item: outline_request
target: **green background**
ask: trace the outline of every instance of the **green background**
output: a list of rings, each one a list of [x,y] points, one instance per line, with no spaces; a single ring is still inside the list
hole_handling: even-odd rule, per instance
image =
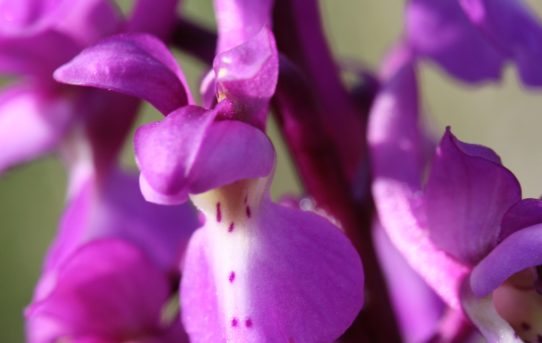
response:
[[[511,67],[507,70],[504,84],[488,84],[481,88],[469,87],[446,78],[437,67],[425,63],[421,69],[421,79],[424,110],[430,115],[432,128],[436,136],[441,135],[446,125],[451,125],[457,136],[463,140],[491,146],[500,154],[505,164],[517,175],[523,186],[525,196],[538,197],[542,192],[542,150],[540,146],[542,123],[542,97],[540,91],[526,91],[519,86],[515,72]],[[32,291],[40,272],[41,262],[48,245],[55,233],[57,222],[62,210],[65,187],[65,172],[55,158],[49,157],[7,172],[0,180],[0,342],[24,342],[22,312],[31,297]],[[356,59],[375,69],[382,57],[401,33],[403,1],[328,0],[321,3],[325,26],[331,46],[337,58]],[[273,188],[274,197],[286,193],[299,193],[300,189],[283,145],[272,126],[272,132],[279,155],[278,168]],[[214,22],[211,2],[206,0],[186,0],[183,9],[185,15],[193,17],[208,27],[212,27]],[[201,64],[185,56],[179,55],[183,68],[188,76],[191,87],[196,93],[198,80],[203,69]],[[123,156],[123,163],[133,168],[132,143],[128,141]],[[147,105],[141,121],[157,120],[161,118]],[[131,2],[120,0],[121,7],[128,8]],[[535,9],[542,13],[542,6],[538,5]]]

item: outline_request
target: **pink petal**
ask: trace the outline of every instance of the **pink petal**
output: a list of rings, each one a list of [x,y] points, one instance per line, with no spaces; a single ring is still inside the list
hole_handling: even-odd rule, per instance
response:
[[[181,305],[183,309],[183,321],[192,342],[331,342],[338,338],[349,326],[362,306],[363,300],[363,274],[359,257],[352,245],[339,229],[323,218],[317,215],[273,204],[267,198],[261,199],[262,193],[266,191],[266,180],[247,180],[192,198],[207,215],[207,224],[198,230],[189,244],[181,287]]]
[[[437,333],[439,323],[443,317],[445,308],[444,304],[434,292],[416,272],[408,264],[394,246],[379,223],[373,225],[373,235],[378,254],[379,260],[382,264],[395,310],[402,332],[403,338],[405,342],[426,342]]]
[[[270,141],[263,132],[239,121],[229,120],[212,122],[218,111],[206,112],[200,108],[194,106],[183,108],[172,113],[161,122],[145,125],[137,130],[135,140],[136,157],[142,174],[141,186],[147,200],[163,204],[174,204],[184,202],[188,193],[198,193],[242,179],[265,176],[272,170],[274,158],[274,151]]]
[[[394,245],[403,255],[412,268],[418,272],[425,280],[448,305],[455,309],[459,307],[459,293],[460,285],[468,272],[468,268],[455,260],[443,251],[437,248],[428,236],[427,226],[423,217],[424,213],[420,209],[421,202],[417,193],[403,184],[389,179],[379,179],[373,183],[373,191],[382,223]]]
[[[386,177],[401,181],[413,188],[421,188],[421,178],[424,162],[421,130],[419,122],[418,93],[415,72],[413,66],[408,65],[403,67],[394,67],[396,74],[388,81],[375,101],[371,114],[369,137],[372,153],[371,157],[374,161],[377,177]],[[399,164],[402,168],[396,168]]]
[[[0,155],[0,173],[20,163],[26,162],[54,148],[68,129],[73,118],[73,103],[66,99],[37,88],[20,86],[7,89],[0,94],[0,143],[2,147]]]
[[[12,74],[28,73],[48,78],[56,68],[76,55],[81,48],[90,44],[107,35],[113,34],[120,28],[121,20],[120,13],[112,3],[106,0],[95,0],[75,1],[63,0],[59,1],[3,0],[0,4],[0,71]]]
[[[108,0],[89,0],[81,1],[59,0],[1,0],[0,5],[0,36],[21,38],[35,35],[46,30],[55,30],[73,38],[82,46],[92,43],[97,39],[113,33],[118,29],[121,22],[121,16],[119,10]]]
[[[213,66],[216,76],[216,87],[218,99],[226,98],[232,102],[236,111],[236,118],[253,124],[259,127],[264,127],[268,110],[268,104],[275,91],[278,79],[278,53],[272,32],[264,26],[258,34],[233,49],[223,52],[216,57]]]
[[[2,0],[0,3],[0,36],[6,36],[29,35],[44,29],[51,24],[51,18],[58,10],[62,1],[52,0]]]
[[[103,40],[95,45],[84,50],[70,62],[57,69],[54,74],[55,79],[61,82],[75,85],[90,86],[106,89],[141,98],[148,101],[164,114],[168,113],[192,101],[183,75],[174,58],[162,42],[149,35],[143,34],[125,34],[111,37]]]
[[[261,177],[269,175],[274,166],[275,154],[272,144],[267,136],[261,131],[244,123],[235,121],[218,121],[209,127],[206,137],[201,146],[191,171],[191,179],[190,192],[196,194],[243,179]]]
[[[79,49],[75,41],[65,35],[53,30],[48,30],[31,35],[19,37],[0,37],[0,73],[11,75],[31,75],[52,82],[52,73],[58,66],[64,63],[77,54]]]
[[[124,241],[112,239],[94,241],[83,246],[62,267],[59,274],[59,282],[50,296],[39,302],[32,305],[27,311],[29,340],[36,343],[54,341],[62,337],[93,336],[114,340],[123,337],[143,336],[159,328],[160,313],[169,295],[169,285],[166,276],[150,262],[142,252]]]
[[[243,43],[254,36],[265,26],[270,24],[272,1],[268,0],[253,1],[249,0],[214,0],[219,37],[218,46],[218,52],[223,52]]]
[[[173,201],[185,201],[188,193],[190,171],[197,157],[198,152],[210,126],[216,115],[215,111],[206,112],[203,108],[193,106],[186,106],[172,113],[162,121],[145,125],[137,129],[134,141],[136,160],[141,171],[143,191],[147,189],[164,195],[164,201],[169,198]],[[159,200],[155,195],[152,199]],[[151,193],[144,192],[145,196]]]
[[[442,249],[466,264],[474,264],[484,256],[497,244],[500,234],[500,224],[504,214],[512,205],[521,199],[521,191],[519,183],[513,174],[497,161],[494,153],[490,155],[491,159],[484,158],[489,152],[478,146],[469,146],[459,142],[448,128],[438,148],[432,165],[425,192],[425,203],[430,234],[434,243]]]
[[[81,48],[87,46],[96,42],[100,39],[116,33],[121,29],[122,21],[122,16],[120,10],[111,1],[105,0],[93,0],[77,1],[63,0],[59,7],[59,11],[51,18],[55,29],[74,39],[78,43]]]

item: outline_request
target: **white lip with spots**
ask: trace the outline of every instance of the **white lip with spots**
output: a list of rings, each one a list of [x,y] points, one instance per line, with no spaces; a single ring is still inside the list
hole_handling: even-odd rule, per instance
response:
[[[228,341],[235,342],[235,337],[242,331],[251,329],[254,324],[250,314],[249,287],[246,276],[249,262],[252,256],[251,252],[258,249],[258,242],[253,238],[256,230],[258,209],[265,189],[266,179],[245,180],[210,191],[200,195],[192,196],[192,200],[197,207],[205,213],[207,220],[203,229],[210,246],[210,250],[214,280],[223,318]]]

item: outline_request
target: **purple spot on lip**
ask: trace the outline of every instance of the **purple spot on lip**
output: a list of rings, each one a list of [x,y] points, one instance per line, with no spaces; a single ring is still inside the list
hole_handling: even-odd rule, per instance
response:
[[[249,317],[247,320],[246,318],[245,324],[247,328],[253,327],[252,326],[253,324],[251,319]]]
[[[542,343],[542,337],[539,333],[537,336],[537,341],[538,343]]]
[[[231,325],[232,327],[236,327],[238,326],[238,322],[237,318],[234,317],[231,321]]]
[[[222,219],[221,206],[220,202],[217,202],[216,207],[216,218],[217,222],[221,222]]]
[[[236,275],[234,271],[233,270],[230,274],[228,280],[229,278],[230,283],[234,283],[233,282],[235,279]]]
[[[251,210],[250,206],[246,206],[246,214],[249,219],[251,216]]]
[[[234,222],[231,222],[228,229],[228,232],[232,232],[234,229]]]
[[[525,331],[529,331],[531,328],[530,324],[526,322],[522,322],[521,324],[521,328]]]

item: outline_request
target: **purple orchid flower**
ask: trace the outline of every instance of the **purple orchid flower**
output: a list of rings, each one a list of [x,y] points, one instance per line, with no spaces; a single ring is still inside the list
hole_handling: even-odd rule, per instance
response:
[[[503,68],[506,62],[510,61],[517,65],[520,77],[526,86],[542,86],[542,69],[538,61],[542,58],[542,26],[535,16],[522,1],[448,0],[443,1],[425,0],[410,0],[406,10],[406,41],[416,55],[434,61],[451,75],[469,83],[500,79]]]
[[[88,178],[77,194],[72,196],[61,223],[59,235],[50,250],[32,303],[27,310],[27,332],[30,343],[51,342],[63,338],[78,341],[115,342],[133,340],[140,342],[163,341],[179,342],[185,334],[178,319],[167,323],[161,322],[161,312],[175,291],[169,286],[178,279],[180,262],[190,235],[198,225],[194,211],[189,205],[165,207],[148,203],[141,196],[136,177],[114,170],[106,181],[97,183],[95,178]]]
[[[375,175],[373,189],[380,218],[391,239],[410,264],[452,308],[463,309],[489,342],[520,342],[518,336],[530,340],[537,337],[539,328],[532,324],[533,311],[510,315],[509,308],[501,304],[513,301],[512,293],[503,291],[499,287],[509,287],[507,279],[518,273],[531,270],[541,263],[535,248],[538,224],[542,218],[541,206],[538,200],[521,200],[521,189],[515,176],[501,164],[500,159],[493,151],[485,147],[461,142],[448,129],[438,146],[425,187],[421,183],[424,164],[421,129],[419,122],[414,68],[408,57],[390,68],[395,72],[378,98],[373,109],[369,134]],[[528,287],[523,283],[524,296],[535,293],[535,278],[531,275]],[[490,293],[498,288],[503,295],[493,293],[493,302]],[[402,166],[401,170],[394,167],[399,160]]]
[[[106,36],[123,30],[134,31],[148,30],[159,35],[165,35],[173,22],[176,0],[161,1],[157,7],[148,0],[137,0],[130,20],[125,21],[112,3],[105,0],[59,1],[1,0],[0,5],[0,73],[18,77],[19,82],[0,93],[0,144],[4,147],[0,159],[0,172],[18,164],[32,159],[57,147],[78,123],[82,123],[88,135],[95,138],[94,144],[100,145],[100,129],[126,131],[134,118],[137,107],[137,100],[117,95],[113,96],[98,90],[82,90],[57,83],[52,77],[53,71],[74,56],[83,48]],[[96,127],[95,121],[102,122],[95,117],[105,116],[109,108],[116,109],[118,118],[111,119],[106,127]],[[107,158],[107,150],[113,157],[121,146],[121,142],[108,142],[100,157]],[[107,160],[97,162],[103,164],[112,163]],[[158,19],[153,14],[162,15]]]
[[[179,75],[171,54],[145,48],[133,49],[134,54],[124,56],[126,62],[117,70],[117,57],[108,46],[119,45],[151,46],[151,38],[136,35],[118,36],[89,48],[54,74],[62,82],[102,87],[140,96],[156,106],[167,116],[162,122],[149,124],[138,129],[135,139],[136,158],[141,171],[141,187],[146,200],[169,205],[185,202],[188,196],[206,216],[204,227],[196,231],[189,244],[183,269],[181,292],[184,325],[193,342],[253,341],[332,341],[345,331],[355,317],[363,302],[363,274],[359,257],[350,242],[338,228],[317,215],[283,207],[272,202],[268,194],[275,158],[272,144],[263,132],[269,100],[274,92],[278,74],[278,58],[272,33],[263,25],[260,30],[232,49],[221,52],[215,59],[214,70],[218,104],[210,110],[191,105],[174,109],[175,104],[183,106],[179,99],[190,98]],[[150,71],[160,77],[159,82],[131,84],[122,77]],[[115,71],[107,74],[101,70]]]
[[[163,312],[172,294],[167,275],[154,264],[142,250],[122,239],[110,238],[111,239],[95,240],[82,246],[58,269],[58,279],[62,281],[43,300],[35,302],[27,311],[27,324],[28,342],[33,343],[57,342],[65,340],[79,343],[150,342],[188,342],[179,320],[163,318]]]

